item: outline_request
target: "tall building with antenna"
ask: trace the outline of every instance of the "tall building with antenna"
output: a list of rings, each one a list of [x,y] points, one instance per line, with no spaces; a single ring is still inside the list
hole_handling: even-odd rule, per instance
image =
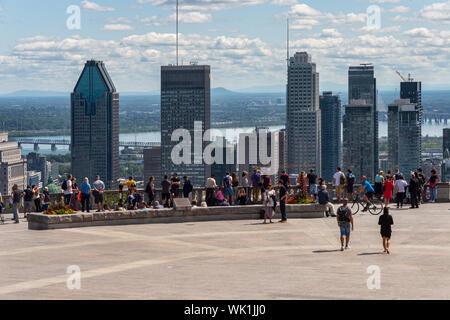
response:
[[[176,51],[176,65],[161,66],[161,150],[162,174],[167,174],[178,173],[179,176],[187,175],[195,186],[203,186],[211,171],[211,166],[204,164],[203,158],[203,150],[209,142],[204,141],[200,151],[199,146],[195,146],[194,139],[195,134],[204,137],[205,131],[210,129],[211,123],[210,108],[211,102],[210,91],[210,66],[193,63],[189,65],[178,65],[178,2],[177,0],[176,30],[177,34]],[[184,129],[188,130],[192,138],[191,142],[191,163],[175,164],[172,158],[172,151],[179,141],[172,141],[172,133],[178,129]],[[201,127],[197,128],[194,123],[201,123]]]
[[[321,115],[319,107],[319,74],[316,70],[316,64],[312,62],[311,56],[306,52],[297,52],[289,59],[288,68],[287,101],[287,120],[286,124],[287,144],[287,158],[288,172],[292,174],[298,174],[302,171],[308,171],[313,168],[318,174],[321,174]]]

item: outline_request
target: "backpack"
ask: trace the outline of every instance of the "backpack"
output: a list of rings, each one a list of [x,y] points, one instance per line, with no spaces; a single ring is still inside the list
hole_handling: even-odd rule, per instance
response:
[[[230,178],[227,176],[225,176],[223,180],[223,183],[226,188],[230,187],[231,186],[230,182]]]
[[[347,210],[343,207],[339,207],[337,211],[338,221],[341,222],[350,222],[350,218],[349,218]]]
[[[355,177],[352,173],[351,175],[349,175],[348,179],[348,183],[349,185],[353,185],[355,181]]]
[[[340,181],[340,185],[345,185],[346,183],[346,179],[344,174],[342,172],[341,174]]]
[[[62,184],[61,189],[62,187],[62,190],[66,191],[67,189],[67,180],[65,180]]]

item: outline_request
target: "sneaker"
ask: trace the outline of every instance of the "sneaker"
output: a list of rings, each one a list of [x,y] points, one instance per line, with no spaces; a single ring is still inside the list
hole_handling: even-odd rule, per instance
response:
[[[346,250],[351,249],[351,248],[348,244],[345,248]]]
[[[342,245],[340,251],[344,251],[344,247]]]

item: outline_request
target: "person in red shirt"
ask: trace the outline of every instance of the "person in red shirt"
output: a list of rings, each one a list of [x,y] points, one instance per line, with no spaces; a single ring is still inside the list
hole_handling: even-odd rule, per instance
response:
[[[394,186],[393,177],[389,175],[385,177],[387,178],[386,179],[384,185],[384,192],[383,196],[385,205],[387,208],[393,196],[393,192]]]

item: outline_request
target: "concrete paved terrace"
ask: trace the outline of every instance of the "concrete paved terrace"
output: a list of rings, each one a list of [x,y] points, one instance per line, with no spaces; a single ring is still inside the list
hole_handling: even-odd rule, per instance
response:
[[[42,231],[28,231],[26,223],[0,225],[0,269],[2,273],[0,280],[0,299],[432,299],[450,299],[450,213],[448,204],[425,204],[418,210],[391,210],[395,223],[390,256],[382,253],[377,217],[367,214],[355,216],[356,227],[349,251],[339,252],[338,229],[334,218],[290,220],[288,224],[263,225],[260,221],[236,221],[97,227]],[[69,290],[67,286],[67,268],[73,265],[80,267],[81,289]],[[370,265],[380,269],[380,289],[368,290],[367,279],[372,276],[367,272]]]

